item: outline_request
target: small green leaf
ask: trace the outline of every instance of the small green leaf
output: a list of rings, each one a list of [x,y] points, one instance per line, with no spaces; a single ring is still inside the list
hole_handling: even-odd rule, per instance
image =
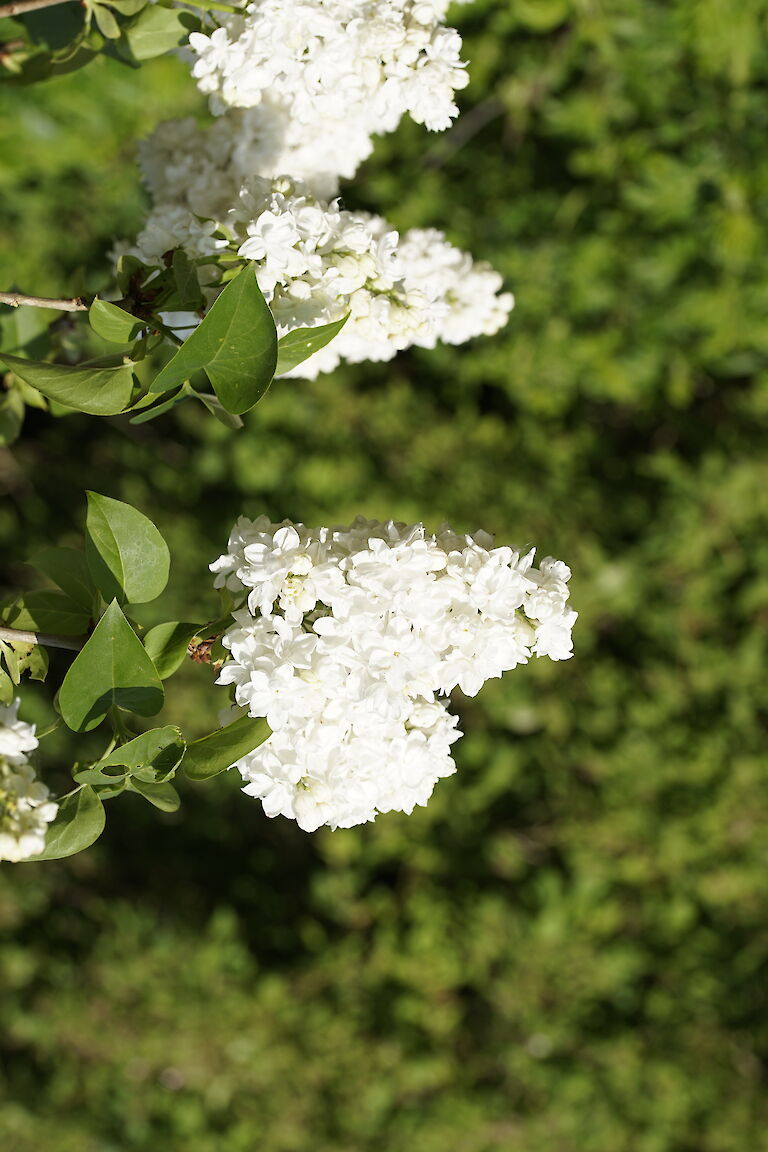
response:
[[[46,549],[34,555],[29,563],[40,571],[56,584],[61,590],[90,615],[94,598],[95,586],[88,570],[85,554],[76,549],[60,547]]]
[[[238,273],[221,292],[200,324],[163,368],[150,387],[152,392],[162,392],[178,386],[199,370],[204,369],[222,405],[228,412],[238,415],[250,409],[266,391],[274,375],[277,356],[277,337],[273,318],[256,281],[253,266],[249,265]]]
[[[76,367],[53,364],[23,359],[0,351],[0,361],[22,380],[49,398],[76,410],[95,415],[113,415],[123,412],[130,402],[133,386],[132,362],[113,367]]]
[[[121,29],[113,13],[106,7],[99,3],[95,2],[92,6],[93,15],[100,32],[108,39],[112,40],[119,39],[121,35]]]
[[[272,734],[265,719],[243,716],[232,723],[188,745],[183,767],[185,774],[192,780],[205,780],[224,771],[263,742]]]
[[[20,681],[21,673],[19,667],[19,656],[13,645],[0,641],[0,654],[4,661],[14,686],[18,686]]]
[[[14,696],[14,685],[9,675],[0,666],[0,706],[6,707],[12,703]]]
[[[278,340],[278,358],[274,375],[278,376],[291,370],[330,342],[341,330],[349,318],[348,314],[339,320],[331,323],[311,328],[299,328],[289,332]]]
[[[180,796],[172,784],[166,782],[150,783],[133,778],[128,783],[129,789],[139,793],[152,804],[159,809],[166,812],[174,812],[180,807]]]
[[[29,645],[22,649],[17,645],[17,651],[21,651],[19,665],[21,673],[27,673],[30,679],[36,681],[44,681],[48,672],[49,660],[47,651],[41,645]]]
[[[86,558],[89,570],[96,585],[107,600],[116,597],[129,603],[142,603],[155,599],[165,588],[169,575],[170,555],[165,541],[152,521],[130,505],[93,492],[87,492],[88,508],[86,523]]]
[[[142,773],[144,779],[151,782],[160,779],[165,779],[173,774],[183,758],[186,745],[179,729],[171,725],[150,730],[116,748],[94,766],[101,770],[111,766],[123,766],[131,773]]]
[[[31,591],[1,611],[2,621],[8,626],[20,629],[72,636],[82,635],[87,630],[90,620],[90,611],[61,592],[50,590]]]
[[[67,672],[59,693],[59,710],[66,724],[75,731],[87,731],[97,726],[106,716],[111,707],[118,706],[145,716],[154,715],[162,706],[164,693],[161,682],[153,665],[143,646],[123,614],[117,602],[113,601]]]
[[[0,641],[0,651],[5,661],[9,674],[14,684],[18,685],[22,676],[26,671],[33,680],[43,681],[47,673],[48,665],[48,657],[46,651],[40,645],[15,641]]]
[[[172,675],[184,661],[190,640],[199,633],[200,625],[182,622],[170,621],[156,626],[147,632],[144,638],[144,645],[162,680]]]
[[[140,12],[133,23],[124,32],[125,38],[133,56],[138,62],[161,55],[178,46],[182,38],[186,38],[189,30],[188,22],[183,19],[184,13],[171,9],[153,5],[149,5]]]
[[[56,818],[48,827],[45,850],[40,855],[30,858],[30,862],[59,859],[73,855],[87,848],[97,840],[105,826],[105,815],[102,801],[91,786],[85,786],[61,802]]]
[[[89,310],[89,321],[93,330],[104,339],[116,344],[127,344],[136,338],[144,323],[112,302],[96,298]]]

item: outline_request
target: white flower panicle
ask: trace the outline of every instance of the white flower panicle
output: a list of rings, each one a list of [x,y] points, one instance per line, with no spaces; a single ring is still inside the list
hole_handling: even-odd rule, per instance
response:
[[[572,655],[571,629],[578,615],[567,607],[569,568],[548,556],[534,568],[534,549],[523,555],[509,547],[495,547],[489,534],[459,535],[446,526],[429,536],[422,526],[357,519],[349,527],[308,529],[304,525],[240,517],[231,534],[227,552],[211,565],[217,587],[227,587],[235,596],[234,624],[222,639],[230,654],[217,682],[234,686],[235,701],[254,717],[265,716],[273,735],[236,765],[246,782],[245,793],[260,798],[267,815],[294,818],[303,830],[356,826],[392,809],[408,813],[427,802],[437,780],[456,771],[449,747],[459,736],[456,718],[446,710],[446,696],[456,687],[474,696],[486,680],[527,661],[533,654],[563,661]]]
[[[36,778],[35,772],[25,755],[37,747],[34,726],[18,719],[19,699],[8,707],[0,707],[0,860],[18,862],[38,855],[44,850],[47,826],[56,816],[58,804],[50,799],[49,789]]]
[[[341,361],[388,360],[407,346],[433,347],[441,340],[455,344],[497,331],[506,321],[514,298],[501,290],[501,278],[495,271],[452,246],[436,230],[412,230],[401,237],[382,217],[343,209],[338,201],[319,198],[301,181],[284,177],[246,177],[232,150],[184,120],[173,133],[166,124],[142,149],[142,164],[157,202],[131,251],[148,264],[158,263],[166,251],[179,246],[196,258],[228,253],[255,262],[259,284],[269,302],[281,335],[298,327],[313,327],[349,317],[338,337],[290,373],[307,379],[334,368]],[[194,150],[193,140],[199,135],[208,148]]]
[[[459,33],[443,24],[447,3],[433,0],[256,0],[241,14],[218,18],[220,25],[209,35],[193,32],[188,41],[194,57],[193,74],[216,114],[228,107],[258,108],[261,120],[271,129],[280,125],[280,166],[266,175],[286,171],[295,176],[310,176],[315,172],[329,172],[349,179],[371,151],[373,134],[392,132],[405,114],[432,130],[446,129],[458,112],[453,94],[468,83]]]

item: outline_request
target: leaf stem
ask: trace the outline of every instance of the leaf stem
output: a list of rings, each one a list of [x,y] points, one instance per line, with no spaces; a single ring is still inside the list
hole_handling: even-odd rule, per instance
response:
[[[83,647],[87,637],[70,637],[58,635],[41,633],[2,626],[0,630],[0,641],[17,642],[78,651]]]
[[[15,308],[23,305],[69,312],[86,311],[91,307],[84,297],[62,298],[51,298],[29,295],[19,292],[0,292],[0,302]],[[0,5],[0,16],[3,16],[3,7]],[[40,7],[45,6],[39,2],[34,5]],[[54,0],[57,4],[61,0]]]

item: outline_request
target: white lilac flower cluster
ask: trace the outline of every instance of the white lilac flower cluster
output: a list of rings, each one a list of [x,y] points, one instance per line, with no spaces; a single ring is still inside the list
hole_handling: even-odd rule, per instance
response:
[[[323,171],[350,178],[372,149],[372,135],[393,131],[405,113],[431,130],[446,129],[457,112],[453,93],[468,83],[465,63],[460,60],[461,40],[456,30],[444,26],[446,0],[254,0],[242,14],[219,18],[220,25],[209,35],[193,32],[188,41],[194,57],[193,74],[201,91],[209,95],[215,114],[231,107],[259,109],[261,121],[281,138],[273,171],[259,170],[262,175],[286,173],[305,178]]]
[[[569,568],[549,556],[534,567],[534,549],[523,555],[508,547],[495,547],[489,534],[459,535],[447,526],[429,536],[423,526],[356,519],[349,527],[309,529],[286,521],[277,526],[264,515],[254,521],[241,517],[231,533],[227,552],[211,565],[217,587],[227,587],[235,597],[234,624],[222,639],[231,656],[221,670],[217,683],[234,685],[235,702],[255,717],[266,717],[273,735],[235,765],[247,782],[244,792],[260,799],[266,815],[293,817],[304,831],[354,826],[391,810],[407,812],[427,802],[437,780],[456,771],[449,747],[458,738],[457,719],[447,711],[446,696],[456,687],[474,696],[484,683],[536,655],[562,661],[572,655],[571,630],[577,614],[567,608]]]
[[[35,727],[18,719],[18,698],[10,707],[0,707],[0,861],[4,860],[18,862],[38,855],[44,850],[47,826],[56,816],[59,804],[50,800],[48,788],[36,778],[35,772],[27,759],[27,753],[35,749],[38,743],[35,734]]]
[[[179,246],[195,258],[231,255],[255,262],[257,279],[273,311],[280,335],[298,327],[313,327],[349,317],[338,337],[290,373],[307,379],[334,368],[341,361],[387,360],[408,346],[431,348],[439,341],[459,344],[475,336],[493,334],[506,322],[514,297],[502,291],[501,277],[485,263],[477,263],[449,243],[437,230],[411,230],[401,238],[382,217],[343,209],[338,200],[323,200],[298,179],[249,177],[234,141],[228,143],[215,131],[201,132],[191,120],[163,126],[141,149],[141,162],[156,203],[131,252],[148,264],[158,263],[166,251]]]

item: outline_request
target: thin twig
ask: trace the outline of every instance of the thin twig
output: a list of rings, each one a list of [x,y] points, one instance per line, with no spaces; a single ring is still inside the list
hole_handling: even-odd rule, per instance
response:
[[[0,5],[0,17],[11,17],[28,12],[57,5],[68,1],[66,0],[12,0],[12,2]]]
[[[90,306],[85,297],[61,298],[51,298],[29,295],[18,292],[0,292],[0,303],[16,307],[24,305],[51,309],[68,312],[87,311]]]
[[[0,627],[0,641],[24,643],[64,649],[78,651],[83,647],[87,637],[68,637],[6,627]]]

